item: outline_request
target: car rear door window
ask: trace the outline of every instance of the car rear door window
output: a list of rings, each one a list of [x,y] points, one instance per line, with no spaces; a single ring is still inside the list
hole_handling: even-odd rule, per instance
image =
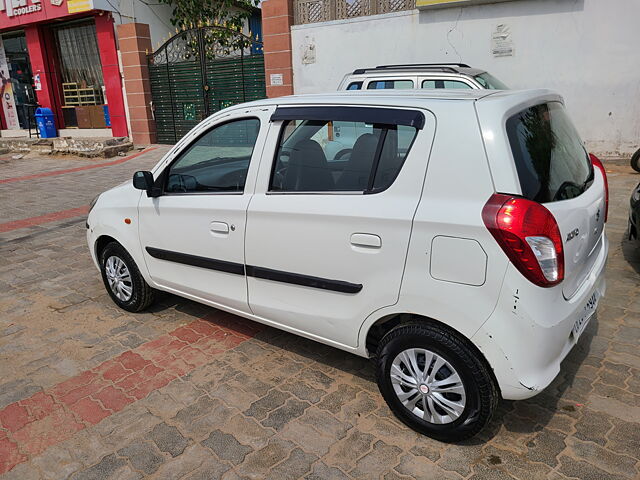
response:
[[[410,126],[347,121],[303,120],[289,120],[284,123],[269,188],[273,192],[361,192],[374,193],[388,188],[397,177],[417,133],[417,128]]]
[[[565,200],[579,196],[587,189],[593,178],[593,169],[587,153],[577,132],[566,113],[562,104],[558,102],[551,102],[531,107],[509,118],[506,123],[507,134],[513,154],[523,195],[527,198],[541,203]]]
[[[414,89],[414,82],[411,80],[376,80],[368,82],[367,89]]]
[[[188,193],[243,192],[247,172],[260,127],[260,121],[256,118],[248,118],[225,123],[215,127],[201,136],[186,149],[169,168],[166,177],[165,192],[170,193]]]
[[[470,85],[466,83],[461,81],[451,80],[436,80],[431,79],[427,80],[424,80],[421,87],[424,89],[473,89]]]

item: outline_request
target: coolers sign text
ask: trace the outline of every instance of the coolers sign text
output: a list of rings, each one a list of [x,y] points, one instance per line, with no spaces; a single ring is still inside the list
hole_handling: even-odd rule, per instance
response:
[[[41,0],[30,0],[29,5],[27,0],[0,0],[0,11],[6,11],[6,15],[10,17],[23,15],[41,11],[42,9]]]

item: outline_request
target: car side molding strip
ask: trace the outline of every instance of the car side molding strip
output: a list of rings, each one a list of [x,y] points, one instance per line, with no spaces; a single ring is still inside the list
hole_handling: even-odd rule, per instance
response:
[[[159,259],[188,265],[203,268],[220,271],[233,274],[241,275],[245,275],[245,269],[243,264],[231,262],[199,256],[177,252],[160,249],[152,247],[145,247],[146,251],[153,257]]]
[[[363,284],[356,284],[339,280],[335,280],[301,274],[294,273],[247,265],[246,268],[247,276],[280,282],[321,289],[344,293],[354,294],[359,292],[363,289]]]
[[[256,278],[280,282],[343,293],[354,294],[359,293],[364,285],[338,280],[330,279],[254,266],[193,255],[150,247],[144,247],[148,254],[155,258],[162,260],[239,275],[245,275]]]

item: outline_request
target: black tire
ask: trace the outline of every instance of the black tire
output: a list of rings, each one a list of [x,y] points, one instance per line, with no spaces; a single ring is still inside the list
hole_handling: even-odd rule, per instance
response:
[[[635,152],[631,158],[630,162],[630,166],[637,172],[640,172],[640,148],[639,150]]]
[[[154,302],[155,292],[146,282],[133,259],[123,246],[116,242],[111,242],[105,246],[99,254],[102,278],[106,289],[113,301],[121,308],[130,312],[138,312],[144,310]],[[118,298],[110,286],[107,276],[106,267],[107,260],[112,257],[115,257],[121,260],[126,266],[129,272],[131,287],[132,291],[129,298],[123,299]]]
[[[488,424],[497,406],[499,395],[495,382],[484,361],[466,342],[453,332],[432,324],[415,323],[398,326],[383,337],[378,347],[376,367],[377,382],[382,395],[393,413],[404,423],[417,432],[443,442],[458,442],[474,436]],[[460,416],[452,422],[444,424],[432,423],[419,417],[407,409],[400,400],[394,390],[390,375],[393,361],[401,352],[412,348],[425,349],[438,355],[452,366],[462,380],[466,397],[466,403]],[[418,400],[420,406],[423,400]]]

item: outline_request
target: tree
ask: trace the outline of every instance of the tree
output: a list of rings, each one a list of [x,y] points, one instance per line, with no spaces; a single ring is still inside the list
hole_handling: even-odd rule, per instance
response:
[[[221,46],[242,46],[237,44],[239,37],[236,33],[241,33],[246,22],[261,0],[160,0],[161,3],[167,4],[173,7],[171,22],[179,31],[203,25],[213,25],[226,28],[216,30],[214,41]]]

